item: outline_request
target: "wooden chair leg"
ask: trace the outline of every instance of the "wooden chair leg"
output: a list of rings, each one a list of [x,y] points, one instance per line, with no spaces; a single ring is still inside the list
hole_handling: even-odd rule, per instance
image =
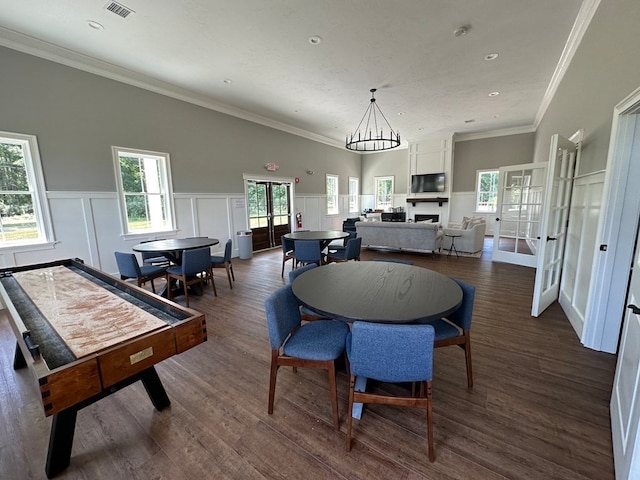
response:
[[[167,298],[170,300],[174,299],[173,298],[173,291],[171,283],[171,278],[167,275],[166,279],[167,283]]]
[[[211,269],[209,273],[210,273],[210,276],[212,288],[213,291],[215,296],[217,297],[217,290],[215,285],[213,273],[213,269]],[[203,286],[204,288],[204,285]]]
[[[348,409],[347,413],[348,417],[347,422],[346,445],[346,451],[349,452],[351,451],[351,436],[352,432],[353,408],[354,395],[355,383],[355,375],[350,375],[350,383],[349,394]]]
[[[231,289],[233,288],[231,276],[230,264],[225,264],[226,271],[230,288]]]
[[[232,278],[235,283],[235,277],[233,269],[233,266],[231,262],[229,264],[229,270],[230,268]]]
[[[435,461],[434,447],[433,428],[433,423],[432,419],[433,415],[432,402],[432,386],[431,382],[426,382],[427,411],[428,447],[428,455],[430,463]]]
[[[331,398],[333,417],[335,431],[339,431],[339,415],[337,395],[336,374],[335,365],[335,361],[329,362],[328,373],[329,387]]]
[[[472,388],[473,386],[472,364],[471,357],[471,350],[470,337],[469,332],[466,331],[464,348],[466,364],[468,388]]]
[[[186,278],[185,276],[182,280],[184,292],[185,296],[186,306],[189,307],[188,287]]]
[[[277,364],[278,350],[272,350],[272,355],[270,371],[269,395],[268,402],[268,414],[272,414],[273,412],[276,382],[278,366]]]

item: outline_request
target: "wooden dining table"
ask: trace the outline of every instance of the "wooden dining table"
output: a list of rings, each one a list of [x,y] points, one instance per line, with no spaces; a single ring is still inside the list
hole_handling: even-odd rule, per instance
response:
[[[320,242],[321,250],[324,250],[332,241],[347,238],[350,232],[346,232],[337,230],[310,230],[308,231],[296,231],[285,234],[284,237],[291,240],[316,240]]]
[[[400,263],[365,261],[334,263],[309,270],[298,276],[292,284],[293,293],[303,305],[319,313],[323,316],[349,322],[358,321],[393,323],[405,323],[424,322],[441,318],[457,310],[462,302],[463,294],[459,285],[447,276],[425,268]],[[365,391],[367,378],[357,376],[355,385],[356,391]],[[362,404],[354,403],[352,417],[359,419],[362,413]]]

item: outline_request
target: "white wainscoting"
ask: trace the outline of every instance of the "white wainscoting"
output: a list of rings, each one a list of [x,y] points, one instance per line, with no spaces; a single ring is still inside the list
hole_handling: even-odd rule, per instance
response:
[[[233,257],[238,255],[235,243],[235,231],[247,229],[245,201],[243,195],[207,194],[174,194],[176,213],[177,233],[168,235],[144,236],[125,240],[122,233],[117,193],[113,192],[48,192],[47,196],[55,235],[55,245],[51,246],[4,249],[0,255],[0,265],[6,267],[45,262],[68,258],[81,258],[85,263],[110,273],[117,273],[114,251],[131,251],[132,246],[147,239],[195,236],[208,236],[220,239],[220,244],[212,247],[212,254],[224,254],[224,244],[229,237],[234,239]]]
[[[582,335],[587,304],[592,269],[596,246],[596,237],[599,217],[601,210],[605,173],[601,171],[578,177],[574,180],[563,266],[559,297],[559,302],[578,336],[582,340]]]

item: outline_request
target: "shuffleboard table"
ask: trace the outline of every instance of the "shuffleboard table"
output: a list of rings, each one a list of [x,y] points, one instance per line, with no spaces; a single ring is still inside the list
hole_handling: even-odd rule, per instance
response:
[[[49,479],[66,469],[70,462],[77,411],[139,380],[144,386],[154,407],[160,411],[171,403],[153,365],[167,358],[185,351],[207,340],[205,316],[196,311],[176,304],[89,266],[78,259],[67,259],[49,263],[0,269],[0,298],[17,339],[13,369],[29,367],[38,383],[45,416],[53,416],[45,471]]]

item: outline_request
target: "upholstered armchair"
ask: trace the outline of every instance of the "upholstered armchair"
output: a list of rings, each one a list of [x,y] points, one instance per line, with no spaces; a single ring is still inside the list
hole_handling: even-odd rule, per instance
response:
[[[447,228],[444,228],[445,238],[444,236],[442,248],[446,250],[450,250],[453,239],[456,249],[461,252],[474,253],[481,251],[483,248],[486,231],[486,224],[485,219],[464,217],[463,222],[459,224],[449,223]],[[446,235],[455,235],[455,240],[450,236]]]

